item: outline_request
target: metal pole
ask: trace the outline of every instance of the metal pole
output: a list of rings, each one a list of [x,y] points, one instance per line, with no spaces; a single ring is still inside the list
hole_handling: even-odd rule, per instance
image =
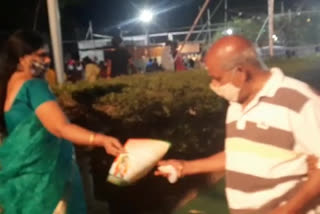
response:
[[[93,40],[93,27],[92,22],[90,19],[89,25],[90,39]]]
[[[150,27],[146,26],[146,46],[149,46],[150,42],[149,34],[151,34],[149,32],[149,28]]]
[[[284,14],[285,12],[285,8],[284,1],[281,1],[281,13]]]
[[[213,17],[216,13],[222,4],[224,0],[220,0],[220,1],[216,7],[211,14],[210,20],[212,20]],[[203,31],[204,31],[205,27],[205,25],[203,25],[201,29],[199,34],[197,36],[195,40],[196,41],[198,41],[200,37],[201,36]]]
[[[290,8],[288,11],[289,22],[291,23],[292,21],[292,12]]]
[[[208,44],[210,44],[212,40],[211,31],[211,18],[210,9],[207,10],[208,24],[207,22],[208,28]]]
[[[185,45],[185,44],[190,38],[192,34],[192,33],[197,25],[200,19],[205,11],[205,10],[210,2],[210,0],[206,0],[203,5],[200,11],[193,24],[186,37],[184,41],[178,50],[178,52],[175,58],[175,62],[179,54],[183,49]]]
[[[49,20],[50,29],[51,37],[53,52],[55,68],[57,76],[58,83],[61,84],[64,82],[64,66],[63,59],[62,40],[61,31],[60,20],[59,9],[58,0],[47,0],[47,5]]]
[[[228,17],[228,0],[225,0],[225,7],[224,5],[225,9],[224,7],[225,12],[224,17],[225,27],[227,27]]]
[[[199,22],[201,26],[202,25],[205,24],[203,22],[203,18],[201,17]],[[201,10],[201,6],[198,7],[198,12],[202,11]]]
[[[271,57],[275,56],[274,55],[274,48],[273,50],[274,42],[273,38],[274,32],[274,0],[268,0],[268,8],[269,24],[269,52]]]
[[[267,17],[264,22],[258,34],[255,43],[256,41],[256,45],[257,44],[260,38],[267,23],[268,23],[269,17]]]
[[[41,7],[41,4],[42,0],[38,0],[37,7],[36,6],[34,21],[33,26],[33,30],[36,30],[37,28],[38,19]]]

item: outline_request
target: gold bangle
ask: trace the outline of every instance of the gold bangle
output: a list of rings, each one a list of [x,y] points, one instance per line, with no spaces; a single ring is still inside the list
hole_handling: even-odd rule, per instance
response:
[[[91,146],[94,142],[96,135],[96,133],[92,133],[90,136],[89,141],[89,142]]]

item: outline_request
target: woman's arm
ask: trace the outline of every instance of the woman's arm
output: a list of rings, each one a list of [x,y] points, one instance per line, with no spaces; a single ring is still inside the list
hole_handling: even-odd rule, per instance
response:
[[[123,147],[117,139],[112,137],[100,134],[95,133],[79,126],[74,124],[70,123],[65,115],[59,106],[57,102],[53,101],[49,101],[40,105],[35,111],[37,116],[45,128],[51,133],[57,137],[65,139],[77,145],[84,146],[91,146],[104,147],[107,153],[111,155],[116,156],[123,151]]]

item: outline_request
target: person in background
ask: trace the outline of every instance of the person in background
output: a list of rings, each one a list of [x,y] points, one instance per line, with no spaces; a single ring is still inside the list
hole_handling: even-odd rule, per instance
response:
[[[75,158],[73,144],[80,146],[103,147],[109,155],[117,156],[124,150],[117,138],[96,133],[69,122],[67,118],[58,104],[47,83],[41,78],[46,71],[51,61],[45,48],[45,44],[39,33],[31,31],[18,31],[9,38],[1,56],[0,83],[0,131],[4,137],[0,149],[0,202],[1,210],[9,214],[31,214],[58,213],[79,214],[86,213],[86,206],[83,193],[82,184]]]
[[[145,67],[146,73],[150,73],[153,72],[153,59],[152,61],[151,57],[146,65],[146,69]]]
[[[177,42],[173,42],[172,44],[172,48],[173,58],[175,60],[174,63],[175,67],[175,71],[179,72],[182,71],[186,70],[186,67],[185,67],[183,58],[179,52],[178,49],[178,44]]]
[[[122,75],[126,75],[130,74],[128,72],[129,66],[133,66],[132,62],[131,61],[131,55],[128,51],[128,50],[123,47],[121,47],[122,40],[120,36],[115,36],[112,40],[112,45],[113,49],[112,50],[105,53],[105,57],[107,61],[109,66],[108,67],[109,71],[107,72],[111,73],[111,77],[116,77]]]
[[[99,65],[99,60],[97,56],[94,56],[93,59],[93,61],[91,61],[97,65]]]
[[[157,58],[154,58],[152,64],[152,69],[153,71],[157,71],[161,70],[158,62]]]
[[[82,62],[79,60],[78,59],[75,63],[75,81],[79,81],[83,79],[84,73],[84,68]]]
[[[94,63],[89,57],[87,57],[84,59],[85,69],[85,80],[91,83],[95,82],[99,76],[100,72],[100,70],[99,66]]]
[[[175,69],[173,54],[172,45],[172,41],[167,41],[162,53],[161,59],[161,65],[164,70],[169,71],[174,71]]]
[[[308,85],[298,80],[285,76],[279,68],[267,69],[260,59],[253,44],[242,36],[227,36],[217,41],[208,51],[205,61],[211,81],[210,87],[213,92],[230,102],[226,119],[226,127],[225,150],[210,157],[192,161],[176,160],[163,161],[159,165],[172,165],[176,170],[179,177],[202,173],[217,173],[226,171],[226,192],[230,213],[235,214],[239,213],[248,214],[256,213],[261,214],[300,214],[319,213],[320,205],[320,165],[319,160],[310,176],[308,158],[312,155],[319,159],[320,155],[320,96]],[[158,170],[155,175],[168,176],[168,174]]]
[[[100,77],[104,79],[107,79],[108,77],[108,70],[107,63],[103,62],[105,61],[100,61],[99,66],[101,72],[100,73]]]
[[[67,63],[66,70],[67,80],[73,82],[73,79],[75,67],[75,60],[73,59],[69,59]]]
[[[192,69],[195,67],[195,61],[191,58],[189,58],[188,61],[188,66],[191,70]]]

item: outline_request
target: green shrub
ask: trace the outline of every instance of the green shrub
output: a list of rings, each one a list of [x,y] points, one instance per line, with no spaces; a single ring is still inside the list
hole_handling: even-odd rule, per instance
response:
[[[61,104],[72,121],[90,129],[118,137],[123,142],[129,138],[151,138],[167,140],[173,144],[166,158],[172,158],[193,159],[210,155],[223,149],[224,131],[224,123],[226,103],[216,96],[209,88],[210,79],[205,71],[189,71],[191,72],[171,73],[167,72],[144,75],[136,75],[120,77],[110,80],[100,80],[93,84],[82,82],[75,84],[67,84],[55,89]],[[152,214],[163,213],[171,213],[178,203],[190,189],[202,187],[207,183],[206,175],[185,178],[176,185],[170,185],[164,178],[156,178],[151,174],[132,187],[118,188],[106,183],[105,178],[111,163],[112,159],[106,155],[103,149],[97,149],[91,152],[92,170],[94,175],[95,191],[98,198],[109,201],[112,213]]]
[[[210,80],[205,71],[193,71],[191,72],[171,73],[167,72],[144,75],[137,75],[120,77],[110,80],[100,80],[93,84],[85,82],[80,82],[76,84],[67,84],[60,88],[55,88],[58,94],[61,102],[71,118],[78,123],[87,127],[112,134],[124,140],[130,137],[147,137],[158,138],[168,140],[173,143],[174,152],[207,154],[214,152],[222,148],[224,114],[225,110],[225,103],[208,88]],[[83,109],[84,115],[79,113],[79,109]],[[102,118],[101,124],[97,125]]]

